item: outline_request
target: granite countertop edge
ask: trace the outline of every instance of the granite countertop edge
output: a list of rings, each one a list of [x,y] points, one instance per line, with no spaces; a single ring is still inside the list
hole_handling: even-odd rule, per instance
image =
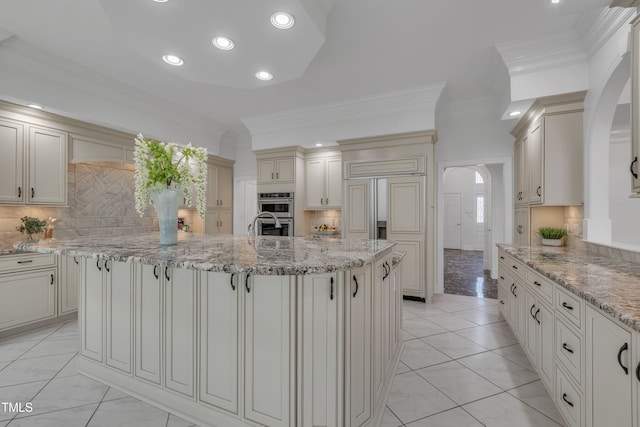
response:
[[[374,244],[367,240],[351,241],[335,238],[296,237],[292,238],[262,237],[262,242],[289,242],[298,252],[298,256],[292,255],[292,258],[273,256],[277,249],[267,248],[267,257],[260,257],[256,255],[259,249],[249,254],[252,250],[245,235],[217,235],[219,236],[198,237],[180,240],[176,246],[160,247],[157,243],[157,237],[144,236],[143,241],[140,236],[98,239],[82,248],[82,242],[77,239],[33,242],[17,242],[12,253],[41,253],[83,257],[122,262],[135,262],[149,265],[160,264],[164,266],[202,271],[233,273],[248,273],[258,275],[304,275],[328,273],[347,270],[361,267],[393,252],[396,242],[384,241]],[[214,255],[208,256],[207,245],[222,245],[221,254],[226,255],[240,253],[240,261],[219,258]],[[141,242],[149,243],[148,248],[137,248],[141,252],[148,250],[148,254],[135,254],[137,245],[127,245],[136,241],[139,247]],[[256,262],[251,262],[251,256],[255,257]],[[189,243],[197,243],[195,249]]]
[[[594,306],[603,312],[634,330],[640,332],[640,266],[634,263],[590,253],[585,250],[566,248],[532,247],[499,244],[498,247],[544,276],[550,279],[566,290]],[[559,271],[558,265],[565,265],[571,273]],[[554,259],[546,261],[545,256]]]

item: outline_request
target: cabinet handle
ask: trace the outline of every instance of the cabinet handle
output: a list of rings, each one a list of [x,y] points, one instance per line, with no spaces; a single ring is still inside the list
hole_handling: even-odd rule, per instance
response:
[[[538,314],[540,313],[540,309],[539,307],[535,314],[534,318],[537,322],[539,326],[541,323],[540,319],[538,319]]]
[[[570,305],[565,302],[562,303],[562,307],[563,307],[568,310],[573,310],[574,308]]]
[[[539,198],[540,196],[541,198],[541,186],[538,186],[536,192]]]
[[[164,272],[166,280],[169,281],[170,281],[170,278],[168,274],[168,266],[165,266],[165,272]]]
[[[514,297],[518,298],[517,297],[517,292],[516,294],[517,286],[514,286],[513,293]]]
[[[98,257],[96,264],[96,265],[100,272],[101,270],[102,272],[102,267],[100,265],[100,260]]]
[[[629,168],[630,172],[632,175],[634,179],[636,179],[638,178],[638,174],[637,173],[633,171],[633,165],[638,162],[638,158],[639,157],[635,156],[633,161],[631,163]]]
[[[504,305],[505,304],[503,300],[500,300],[500,303]]]
[[[247,273],[245,280],[245,286],[247,293],[250,293],[249,280],[251,274],[249,273]]]
[[[639,362],[636,369],[636,377],[640,382],[640,362]]]
[[[516,270],[519,268],[515,265],[512,265],[512,268]]]
[[[18,188],[18,198],[21,198],[22,194],[22,191],[20,185]]]
[[[570,407],[574,407],[574,404],[570,401],[567,398],[567,394],[565,393],[563,393],[562,397],[563,401],[569,405]]]
[[[536,286],[541,287],[541,283],[540,283],[536,281],[534,281],[534,283]]]
[[[504,276],[500,276],[500,278],[501,280],[505,280]]]
[[[236,289],[236,287],[234,283],[234,279],[235,273],[231,273],[230,280],[230,285],[233,291],[237,290]]]
[[[500,256],[500,259],[504,260],[506,258],[504,256]]]
[[[154,268],[153,273],[156,280],[160,278],[159,277],[157,273],[157,270],[158,266],[156,265],[154,265]]]
[[[52,273],[50,276],[50,285],[53,285],[54,283],[54,276]]]
[[[279,172],[277,172],[276,175],[276,179],[279,179]]]
[[[274,178],[274,174],[272,171],[271,176],[272,181]]]
[[[108,265],[109,261],[107,260],[106,259],[104,263],[104,267],[108,273],[109,271],[110,273],[109,264]]]
[[[357,278],[354,274],[353,277],[353,281],[354,281],[356,286],[355,290],[353,294],[353,298],[355,298],[358,292],[359,287],[358,283]]]
[[[76,265],[79,265],[79,263],[76,257],[74,255],[73,259]]]
[[[34,261],[32,260],[23,260],[21,261],[17,261],[18,264],[24,264],[31,263]]]
[[[512,283],[511,287],[510,289],[512,294],[514,294],[513,287],[514,289],[515,283]]]
[[[34,198],[35,196],[34,188],[32,186],[31,191],[31,198]]]
[[[628,368],[623,365],[621,359],[622,353],[626,350],[628,349],[628,344],[626,341],[620,348],[617,355],[617,360],[620,366],[627,375],[628,373]]]
[[[334,296],[334,279],[335,278],[331,277],[330,282],[330,300],[333,300]]]
[[[563,349],[568,352],[572,354],[574,353],[574,349],[573,351],[570,347],[568,347],[566,343],[563,343],[562,346]],[[640,363],[639,366],[640,368]]]
[[[535,314],[534,316],[533,309],[535,308],[535,304],[533,304],[530,309],[530,314],[535,320]]]

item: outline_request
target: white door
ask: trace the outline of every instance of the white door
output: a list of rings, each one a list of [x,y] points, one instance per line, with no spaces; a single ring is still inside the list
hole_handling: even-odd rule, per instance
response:
[[[67,134],[43,128],[30,127],[28,151],[29,151],[29,185],[27,195],[27,202],[33,204],[67,204]]]
[[[325,189],[325,159],[311,159],[306,161],[306,199],[307,207],[324,207]]]
[[[342,163],[341,158],[337,158],[333,159],[327,159],[327,164],[326,171],[327,175],[326,180],[326,204],[330,206],[341,207],[342,205]]]
[[[461,193],[444,193],[444,249],[461,249]]]
[[[25,188],[23,182],[23,168],[24,140],[23,127],[21,124],[4,121],[0,121],[0,203],[23,203],[25,199]]]

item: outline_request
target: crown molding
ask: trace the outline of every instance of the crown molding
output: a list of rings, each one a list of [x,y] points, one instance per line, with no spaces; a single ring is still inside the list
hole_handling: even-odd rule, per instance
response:
[[[613,0],[609,7],[613,8],[616,7],[627,8],[640,6],[640,0]]]
[[[327,125],[375,115],[390,114],[421,109],[431,109],[435,112],[436,104],[446,83],[442,82],[429,85],[416,87],[359,98],[354,98],[335,103],[324,104],[248,118],[242,120],[252,134],[303,128],[321,125]]]
[[[511,134],[516,137],[523,132],[542,115],[551,115],[579,111],[584,111],[584,99],[587,91],[581,91],[577,92],[539,98],[533,103],[529,109],[521,118],[512,130]]]
[[[557,68],[563,66],[583,63],[587,63],[588,58],[577,34],[572,31],[533,40],[523,40],[500,43],[495,46],[507,68],[510,76]]]
[[[584,47],[586,48],[588,57],[592,56],[623,26],[629,23],[637,14],[637,10],[633,8],[624,8],[620,7],[608,8],[605,7],[582,14],[574,27],[581,40]]]

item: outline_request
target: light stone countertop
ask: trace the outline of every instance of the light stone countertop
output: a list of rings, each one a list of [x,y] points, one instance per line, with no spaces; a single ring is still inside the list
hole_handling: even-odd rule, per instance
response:
[[[26,242],[15,243],[15,248],[22,251],[87,257],[126,262],[140,262],[144,264],[161,264],[166,266],[216,272],[241,273],[245,272],[262,275],[295,275],[314,274],[345,270],[360,267],[393,251],[396,242],[365,240],[345,240],[336,238],[259,236],[250,238],[244,235],[206,235],[191,233],[178,233],[178,245],[168,246],[160,246],[158,233],[138,235],[112,237],[42,240],[36,243]]]
[[[499,244],[498,247],[504,250],[510,255],[557,283],[572,293],[580,297],[631,328],[640,332],[640,264],[632,262],[596,254],[585,250],[570,248],[516,246]]]

